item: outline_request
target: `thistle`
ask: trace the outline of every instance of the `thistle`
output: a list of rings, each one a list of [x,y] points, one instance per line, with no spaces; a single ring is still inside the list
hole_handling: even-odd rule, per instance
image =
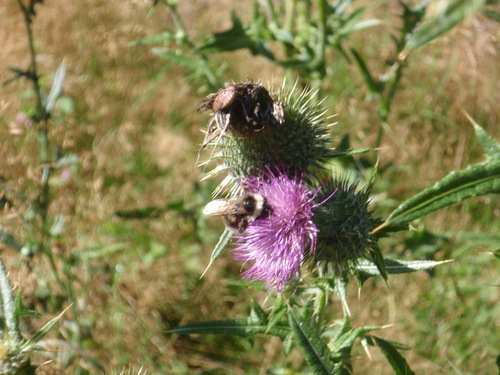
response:
[[[328,127],[323,120],[324,110],[314,100],[315,92],[294,88],[287,92],[284,86],[275,94],[252,82],[237,84],[226,84],[220,91],[205,98],[200,108],[214,111],[203,147],[219,150],[208,159],[219,163],[206,177],[212,177],[226,171],[227,175],[213,195],[229,190],[230,198],[214,200],[205,206],[204,213],[213,216],[222,216],[227,227],[232,230],[235,241],[233,252],[235,258],[251,265],[242,275],[253,281],[262,280],[267,289],[280,293],[295,279],[300,278],[302,266],[306,261],[318,265],[320,274],[329,269],[337,276],[342,274],[360,258],[371,256],[384,275],[377,237],[371,232],[379,223],[368,210],[370,188],[358,189],[356,185],[335,179],[313,185],[324,172],[324,162],[334,156],[330,149],[327,133]],[[223,236],[222,246],[228,243],[230,236]],[[219,246],[214,253],[221,254]]]

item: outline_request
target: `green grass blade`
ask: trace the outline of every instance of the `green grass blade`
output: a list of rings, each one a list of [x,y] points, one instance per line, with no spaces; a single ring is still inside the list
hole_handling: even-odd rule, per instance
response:
[[[335,369],[335,364],[329,359],[329,350],[326,344],[316,332],[310,324],[308,320],[304,319],[291,308],[288,310],[288,314],[291,328],[309,366],[314,374],[323,374],[328,375],[333,373]]]
[[[19,252],[22,250],[22,245],[8,230],[4,229],[0,229],[0,243],[2,243]]]
[[[414,50],[430,42],[438,37],[445,32],[453,28],[467,17],[480,10],[484,4],[484,0],[457,0],[447,6],[447,8],[441,13],[432,18],[423,25],[414,33],[408,38],[403,54],[406,54],[412,50]]]

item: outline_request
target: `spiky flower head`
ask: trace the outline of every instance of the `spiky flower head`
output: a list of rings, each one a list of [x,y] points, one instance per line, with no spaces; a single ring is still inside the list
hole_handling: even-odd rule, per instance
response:
[[[282,171],[272,173],[269,168],[263,175],[246,179],[245,183],[250,193],[263,195],[269,214],[251,223],[244,234],[236,236],[237,240],[233,252],[236,259],[252,263],[251,267],[243,273],[243,277],[254,281],[263,279],[265,287],[269,290],[274,288],[276,293],[281,292],[295,277],[300,276],[302,263],[315,252],[318,230],[312,219],[314,193],[307,189],[302,179],[297,177],[291,178]]]
[[[338,275],[347,270],[349,266],[357,265],[358,259],[372,257],[377,264],[380,253],[378,245],[378,234],[372,234],[372,230],[381,223],[380,219],[374,218],[369,208],[369,189],[358,189],[357,183],[350,183],[339,178],[333,178],[323,183],[315,199],[318,203],[330,196],[332,197],[315,209],[315,223],[319,230],[317,249],[313,258],[314,263],[321,265],[320,270],[331,270]],[[335,194],[331,196],[334,190]]]
[[[212,177],[226,171],[228,176],[221,185],[220,189],[235,188],[237,182],[249,176],[254,176],[264,172],[267,166],[280,166],[288,176],[301,175],[307,176],[311,168],[320,168],[327,158],[332,156],[323,117],[325,112],[316,98],[317,91],[306,89],[301,90],[294,86],[289,92],[284,85],[276,93],[268,92],[262,85],[251,82],[241,84],[227,85],[217,93],[209,95],[200,108],[213,110],[213,117],[210,121],[204,146],[219,150],[216,154],[211,155],[211,159],[220,163],[206,175]],[[224,105],[220,104],[224,98]]]

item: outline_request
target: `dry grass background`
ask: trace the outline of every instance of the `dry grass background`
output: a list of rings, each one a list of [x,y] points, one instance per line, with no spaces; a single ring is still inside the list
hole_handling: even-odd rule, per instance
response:
[[[180,337],[166,331],[180,324],[193,321],[244,316],[250,296],[263,303],[263,293],[233,287],[227,280],[237,280],[240,269],[228,256],[219,259],[202,280],[198,279],[207,262],[218,232],[212,229],[218,223],[199,221],[197,214],[209,195],[211,183],[197,184],[203,174],[193,166],[207,116],[194,110],[205,93],[188,84],[185,71],[176,67],[164,72],[163,63],[147,46],[130,46],[132,41],[161,33],[163,27],[173,28],[172,20],[161,6],[153,14],[146,2],[89,0],[72,2],[53,0],[39,6],[34,25],[39,71],[45,74],[55,71],[63,59],[69,65],[64,90],[73,99],[75,112],[50,128],[51,143],[80,156],[80,164],[67,184],[54,177],[52,213],[66,214],[64,241],[53,248],[55,254],[73,261],[78,279],[74,284],[83,330],[75,333],[70,312],[54,336],[72,342],[76,340],[109,371],[127,365],[145,366],[153,372],[186,373],[265,373],[278,362],[287,363],[291,373],[304,365],[296,353],[285,359],[280,344],[274,339],[258,338],[254,344],[225,337]],[[383,197],[401,201],[444,176],[447,172],[481,160],[481,152],[461,109],[468,111],[496,139],[500,128],[500,26],[484,17],[476,17],[412,56],[389,120],[393,133],[387,133],[380,156],[381,165],[392,165],[376,189]],[[435,313],[435,320],[424,328],[415,311],[434,302],[420,299],[439,282],[426,273],[392,278],[388,288],[380,282],[368,282],[358,300],[355,285],[350,286],[353,323],[396,324],[382,334],[418,348],[407,353],[409,364],[419,373],[448,373],[447,351],[455,339],[444,326],[451,325],[454,311]],[[15,122],[25,100],[19,94],[28,88],[27,82],[19,81],[2,88],[0,115],[3,139],[0,145],[0,175],[12,190],[17,189],[34,198],[39,174],[35,131]],[[372,145],[376,136],[375,101],[364,101],[366,90],[354,66],[335,62],[340,79],[325,83],[329,114],[338,113],[334,137],[349,133],[354,147]],[[1,248],[13,284],[23,290],[24,303],[46,315],[24,326],[27,336],[67,305],[47,265],[35,257],[28,268],[16,252]],[[498,197],[482,197],[432,215],[425,223],[435,231],[464,230],[497,234],[500,217]],[[230,27],[229,9],[236,9],[240,17],[248,19],[251,1],[203,1],[181,1],[181,14],[192,36],[207,34]],[[26,68],[29,63],[24,26],[16,1],[0,3],[0,34],[2,38],[0,81],[9,78],[8,66]],[[278,84],[283,72],[262,58],[251,56],[247,51],[215,57],[228,64],[227,80],[244,81],[247,76]],[[388,25],[368,31],[355,34],[351,42],[373,62],[391,54]],[[146,220],[123,220],[113,215],[118,210],[152,206],[162,207],[176,200],[184,200],[192,213],[164,212],[159,218]],[[27,230],[21,219],[27,203],[9,194],[15,206],[2,214],[2,223],[23,239]],[[472,364],[462,363],[463,373],[489,374],[492,347],[484,347]],[[370,3],[370,13],[395,25],[398,2]],[[374,364],[368,364],[361,350],[354,359],[361,373],[388,373],[387,364],[374,353]],[[441,346],[434,349],[418,346],[427,329],[443,329]],[[39,373],[58,373],[65,345],[47,341],[60,361],[40,367]],[[482,281],[497,279],[498,265],[485,268]],[[490,291],[481,303],[498,304],[499,291]],[[478,257],[470,247],[460,262],[471,262]],[[450,290],[443,281],[443,298],[457,298]],[[450,266],[442,275],[452,274],[460,266]],[[340,313],[340,306],[334,301],[331,309]],[[402,254],[404,249],[395,245],[392,251]],[[448,256],[452,250],[444,248],[442,256]],[[439,358],[434,364],[428,357]]]

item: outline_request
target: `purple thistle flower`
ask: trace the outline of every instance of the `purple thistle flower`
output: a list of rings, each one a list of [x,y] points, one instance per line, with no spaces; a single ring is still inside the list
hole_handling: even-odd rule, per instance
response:
[[[269,170],[263,177],[251,177],[245,180],[249,193],[262,195],[265,200],[269,215],[250,223],[244,235],[238,235],[233,252],[235,259],[246,262],[253,261],[252,266],[241,275],[253,281],[264,280],[265,286],[269,290],[275,288],[276,293],[281,292],[295,276],[300,276],[300,268],[305,259],[315,252],[318,229],[312,220],[314,206],[312,201],[315,194],[307,189],[302,179],[295,178],[291,179],[285,174],[278,171],[276,176]]]

